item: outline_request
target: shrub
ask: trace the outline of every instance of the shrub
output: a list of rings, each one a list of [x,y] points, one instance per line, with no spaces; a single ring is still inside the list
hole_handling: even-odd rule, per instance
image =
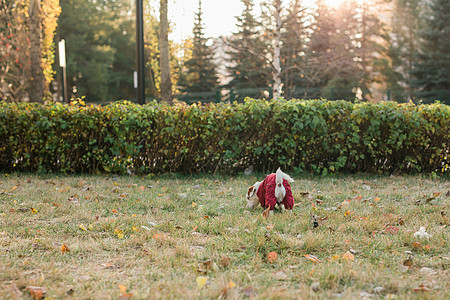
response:
[[[73,173],[125,173],[129,170],[139,173],[179,172],[183,173],[214,172],[231,173],[241,171],[251,164],[256,171],[271,172],[278,166],[287,171],[342,172],[449,172],[449,157],[450,107],[439,103],[428,105],[398,104],[393,102],[371,103],[317,100],[264,100],[248,99],[242,104],[202,104],[168,106],[154,102],[141,106],[124,101],[105,106],[63,105],[58,103],[49,105],[18,103],[0,103],[0,166],[2,171],[39,171]]]

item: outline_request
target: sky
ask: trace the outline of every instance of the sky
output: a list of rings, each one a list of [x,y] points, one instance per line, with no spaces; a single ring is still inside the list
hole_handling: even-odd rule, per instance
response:
[[[236,26],[235,27],[236,20],[235,16],[239,16],[243,10],[243,6],[241,0],[202,0],[203,22],[205,26],[205,33],[206,37],[217,37],[223,35],[228,35],[238,30]],[[169,0],[168,4],[169,8],[169,19],[172,23],[172,32],[169,38],[178,42],[192,34],[195,13],[198,11],[198,0]],[[315,0],[303,0],[303,4],[310,6],[314,4]],[[255,8],[258,7],[261,0],[254,0]]]

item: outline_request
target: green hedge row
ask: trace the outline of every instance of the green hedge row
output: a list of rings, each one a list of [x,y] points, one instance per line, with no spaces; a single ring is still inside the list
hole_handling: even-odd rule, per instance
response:
[[[338,172],[429,172],[444,173],[449,171],[450,123],[450,107],[442,104],[423,105],[388,103],[355,103],[343,101],[309,100],[275,100],[271,101],[248,99],[242,104],[168,105],[153,103],[141,106],[125,102],[121,102],[102,107],[98,106],[86,107],[77,103],[69,105],[55,104],[48,105],[0,103],[0,169],[7,172],[16,171],[34,172],[39,171],[71,173],[124,173],[128,170],[137,173],[178,172],[182,173],[213,172],[230,173],[239,172],[251,165],[256,171],[269,172],[279,166],[289,172],[312,171],[319,173]]]

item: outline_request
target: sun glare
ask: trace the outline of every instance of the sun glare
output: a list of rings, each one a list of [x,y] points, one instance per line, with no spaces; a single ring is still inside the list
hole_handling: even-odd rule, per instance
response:
[[[326,4],[331,7],[337,8],[338,7],[345,2],[350,0],[324,0],[325,4]],[[362,3],[369,1],[367,0],[352,0],[358,4],[364,4]]]

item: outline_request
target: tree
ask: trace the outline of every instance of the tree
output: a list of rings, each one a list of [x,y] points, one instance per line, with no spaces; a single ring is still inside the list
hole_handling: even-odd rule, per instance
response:
[[[213,60],[214,56],[213,49],[207,45],[208,40],[203,33],[204,29],[202,19],[201,0],[199,0],[199,9],[195,16],[195,22],[193,30],[193,42],[192,55],[191,59],[186,62],[185,82],[181,89],[184,93],[212,92],[216,89],[218,79],[216,73],[216,66]]]
[[[256,20],[253,14],[254,5],[252,0],[242,0],[244,7],[241,15],[236,18],[238,31],[232,34],[230,38],[225,41],[227,45],[231,47],[231,51],[227,52],[228,58],[228,65],[227,70],[231,79],[226,86],[235,89],[260,89],[268,86],[271,79],[271,72],[266,61],[267,48],[260,34],[262,26],[260,22]],[[262,95],[256,94],[251,95],[257,97]],[[244,92],[242,97],[246,96]]]
[[[52,64],[54,60],[54,44],[53,39],[58,17],[61,11],[58,0],[19,0],[15,1],[7,0],[1,0],[0,13],[1,24],[0,37],[2,45],[0,49],[1,54],[0,67],[2,71],[0,75],[0,98],[15,101],[24,101],[28,100],[41,102],[50,96],[49,85],[53,78]]]
[[[39,102],[43,101],[44,91],[44,79],[43,70],[41,65],[42,57],[42,44],[41,17],[41,0],[30,0],[29,7],[29,28],[30,50],[31,81],[30,92],[29,96],[31,101],[35,102]]]
[[[160,54],[161,84],[161,99],[166,102],[172,103],[172,87],[170,69],[170,58],[168,36],[168,31],[167,6],[167,0],[160,0],[160,32],[159,36],[160,42],[159,44]]]
[[[160,53],[160,23],[156,16],[156,12],[151,9],[150,5],[147,5],[143,8],[147,10],[144,13],[144,46],[145,50],[146,72],[147,81],[146,90],[146,95],[151,97],[160,98],[162,97],[162,79]],[[180,75],[180,68],[181,60],[178,55],[181,46],[171,41],[168,41],[169,63],[171,86],[171,91],[172,95],[177,91],[177,87]]]
[[[419,99],[423,99],[426,103],[436,100],[440,100],[446,103],[450,104],[450,13],[450,1],[446,0],[433,0],[429,5],[430,12],[428,16],[424,17],[425,24],[424,28],[419,31],[420,40],[419,41],[419,49],[417,55],[417,59],[413,67],[412,73],[414,77],[412,84],[417,90],[417,95]]]
[[[284,95],[286,98],[299,97],[304,97],[304,89],[302,89],[306,84],[303,72],[305,62],[304,60],[304,56],[307,37],[305,25],[305,9],[301,7],[301,0],[294,0],[293,2],[287,10],[287,14],[284,21],[285,27],[285,31],[282,35],[281,64],[282,69],[281,73],[284,90]]]
[[[420,16],[420,11],[423,10],[422,0],[395,0],[393,4],[392,22],[392,28],[390,46],[391,57],[393,58],[393,68],[397,70],[399,78],[398,81],[400,85],[396,94],[400,97],[406,97],[406,99],[412,99],[414,96],[414,91],[412,87],[412,72],[413,64],[416,59],[416,55],[418,50],[419,34],[419,30],[423,25],[423,20]],[[405,94],[401,91],[404,87]]]

